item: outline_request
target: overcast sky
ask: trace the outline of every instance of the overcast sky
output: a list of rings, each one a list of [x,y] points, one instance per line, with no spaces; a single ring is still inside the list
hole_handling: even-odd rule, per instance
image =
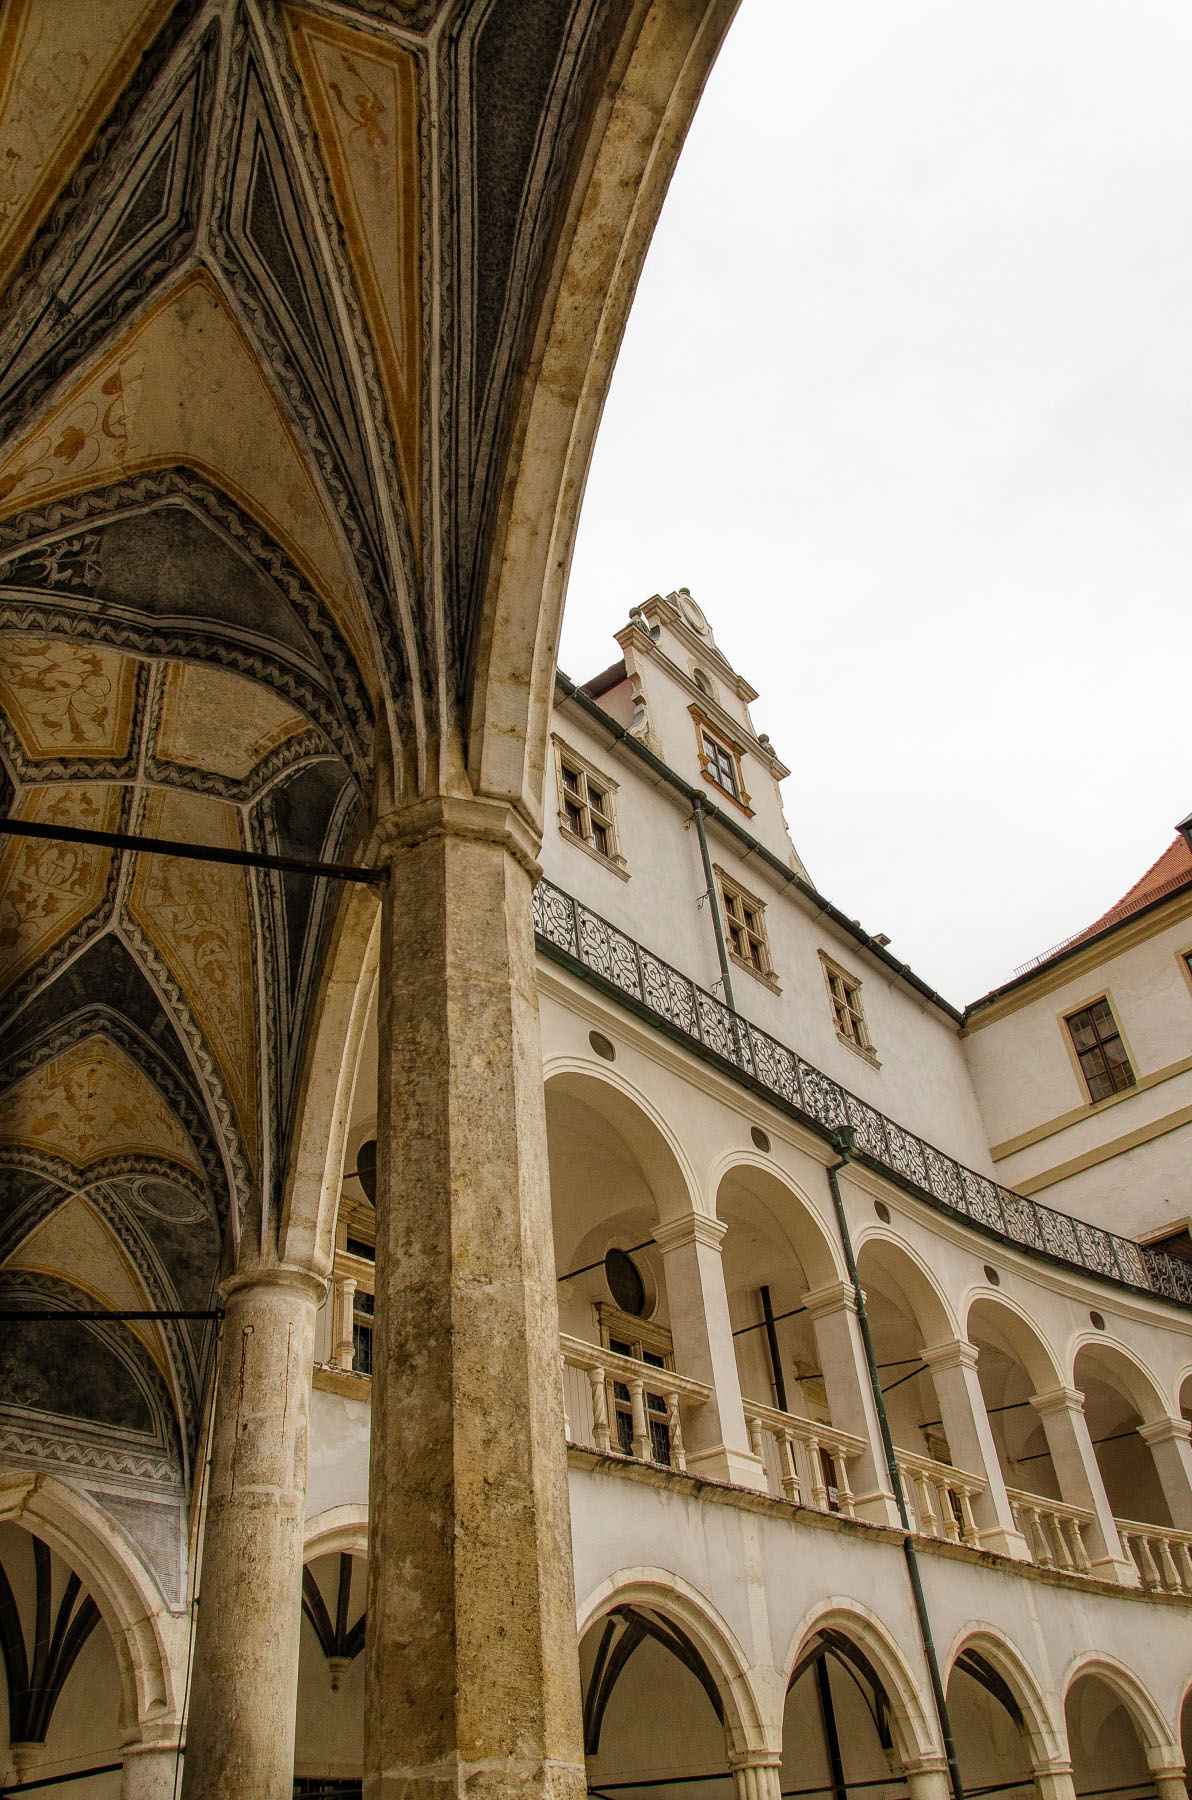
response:
[[[752,716],[794,772],[783,788],[791,834],[817,885],[955,1003],[973,999],[1107,908],[1163,850],[1192,803],[1188,747],[1189,594],[1192,554],[1192,5],[1170,0],[744,0],[697,114],[650,252],[597,442],[571,581],[560,666],[580,680],[609,663],[630,604],[686,584],[707,613],[721,648],[761,693]]]

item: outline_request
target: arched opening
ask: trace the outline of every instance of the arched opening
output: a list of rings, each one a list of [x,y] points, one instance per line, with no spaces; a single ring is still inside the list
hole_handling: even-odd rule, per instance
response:
[[[569,1073],[550,1078],[546,1088],[547,1130],[568,1434],[574,1442],[682,1469],[703,1400],[683,1379],[707,1374],[684,1365],[685,1335],[673,1331],[664,1259],[654,1240],[661,1214],[691,1209],[687,1183],[660,1129],[625,1092],[604,1082]]]
[[[869,1452],[867,1442],[840,1428],[834,1416],[834,1404],[855,1424],[855,1407],[839,1391],[841,1379],[853,1376],[821,1343],[817,1312],[806,1305],[806,1294],[839,1278],[834,1257],[823,1229],[799,1195],[767,1170],[744,1164],[726,1172],[717,1192],[717,1213],[727,1230],[721,1248],[737,1368],[754,1450],[761,1456],[771,1492],[823,1511],[854,1513],[854,1465]]]
[[[844,1800],[852,1790],[879,1800],[897,1800],[907,1792],[894,1726],[895,1710],[881,1675],[867,1652],[840,1628],[824,1626],[803,1647],[789,1680],[784,1710],[781,1786],[784,1795],[797,1794],[807,1800]]]
[[[1066,1696],[1065,1713],[1076,1800],[1149,1800],[1156,1792],[1147,1759],[1145,1744],[1136,1719],[1117,1687],[1099,1673],[1090,1672],[1077,1676]]]
[[[1182,1705],[1180,1719],[1180,1742],[1186,1776],[1192,1776],[1192,1686],[1190,1686]]]
[[[979,1539],[974,1507],[984,1494],[985,1485],[980,1470],[965,1466],[950,1440],[963,1429],[971,1440],[971,1421],[963,1418],[968,1402],[933,1372],[925,1351],[957,1340],[957,1330],[946,1304],[925,1271],[904,1250],[880,1237],[865,1241],[858,1256],[858,1271],[865,1294],[879,1375],[907,1507],[919,1534],[978,1545]]]
[[[964,1647],[954,1662],[947,1681],[947,1703],[965,1795],[1002,1794],[1011,1799],[1035,1791],[1027,1726],[1019,1700],[1009,1682],[983,1650],[971,1644]]]
[[[113,1800],[120,1794],[123,1729],[120,1671],[110,1635],[96,1602],[73,1567],[39,1536],[8,1522],[0,1525],[0,1659],[4,1680],[3,1731],[8,1778],[14,1783],[55,1778],[54,1794]],[[60,1779],[77,1771],[108,1768],[109,1772],[74,1781]]]
[[[1109,1505],[1116,1519],[1171,1526],[1172,1517],[1152,1452],[1138,1428],[1162,1415],[1162,1403],[1148,1378],[1124,1355],[1109,1345],[1086,1344],[1077,1352],[1072,1380],[1083,1394],[1086,1422]]]
[[[723,1694],[704,1654],[684,1626],[657,1606],[637,1602],[615,1606],[585,1632],[580,1649],[585,1754],[589,1775],[589,1793],[599,1796],[650,1794],[658,1782],[680,1781],[683,1794],[694,1800],[725,1800],[731,1779],[726,1744],[726,1712]]]
[[[343,1550],[311,1557],[303,1567],[302,1624],[297,1693],[295,1756],[295,1794],[359,1794],[363,1759],[365,1606],[367,1569],[365,1557]]]

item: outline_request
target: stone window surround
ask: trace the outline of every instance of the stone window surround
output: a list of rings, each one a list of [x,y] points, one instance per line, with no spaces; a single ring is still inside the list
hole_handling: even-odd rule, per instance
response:
[[[620,846],[620,831],[617,810],[617,795],[619,784],[603,770],[591,762],[556,733],[552,733],[555,762],[559,831],[565,842],[584,851],[602,866],[624,880],[629,880],[629,870]],[[583,788],[580,799],[586,811],[591,809],[587,794],[588,781],[595,782],[605,797],[605,809],[599,816],[611,834],[612,852],[607,854],[572,829],[567,815],[565,802],[564,763],[582,778]]]
[[[873,1044],[861,996],[862,981],[822,949],[819,953],[837,1037],[840,1042],[874,1068],[880,1068],[881,1064]],[[840,1004],[844,1005],[863,1035],[859,1040],[840,1027],[838,1009]],[[843,999],[837,995],[833,987],[833,977],[845,986]]]
[[[743,758],[746,753],[745,745],[702,707],[693,703],[688,709],[693,721],[701,775],[714,786],[718,794],[724,795],[748,817],[754,817],[754,811],[744,780]],[[705,733],[719,746],[728,752],[735,766],[738,791],[734,793],[717,779],[712,761],[707,752],[704,740]]]
[[[726,948],[732,961],[777,994],[782,991],[774,969],[765,920],[765,903],[717,864],[713,864],[725,926]],[[735,923],[749,935],[759,946],[762,962],[761,968],[739,954],[733,945],[732,928]],[[737,899],[747,907],[757,920],[758,930],[743,925],[731,914],[729,898]]]
[[[1093,993],[1087,998],[1074,1005],[1068,1004],[1055,1017],[1081,1094],[1086,1107],[1091,1110],[1104,1106],[1106,1102],[1130,1096],[1138,1090],[1139,1064],[1123,1027],[1119,1010],[1112,1001],[1110,989],[1107,987]],[[1099,1100],[1093,1098],[1073,1036],[1071,1022],[1076,1016],[1103,1002],[1107,1006],[1126,1057],[1132,1080],[1124,1087],[1117,1088]]]

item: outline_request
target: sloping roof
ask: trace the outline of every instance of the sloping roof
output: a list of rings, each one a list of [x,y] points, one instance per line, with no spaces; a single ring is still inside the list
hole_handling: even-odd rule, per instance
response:
[[[1015,973],[1015,980],[1033,973],[1051,960],[1134,916],[1155,902],[1192,883],[1192,851],[1182,836],[1178,835],[1157,860],[1117,902],[1088,926],[1022,965]]]

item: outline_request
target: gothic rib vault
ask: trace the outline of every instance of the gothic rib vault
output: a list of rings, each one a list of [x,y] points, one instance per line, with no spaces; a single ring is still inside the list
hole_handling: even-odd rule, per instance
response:
[[[138,0],[11,0],[0,28],[0,652],[0,785],[13,819],[348,863],[374,859],[388,817],[443,796],[500,802],[532,845],[538,827],[553,646],[586,461],[636,273],[686,124],[733,8],[726,0]],[[7,1308],[208,1312],[221,1282],[247,1257],[286,1258],[296,1146],[310,1110],[312,1048],[346,896],[330,881],[10,835],[0,843],[0,1288]],[[184,1584],[187,1514],[212,1374],[211,1320],[13,1325],[0,1348],[0,1456],[27,1468],[68,1470],[118,1520],[174,1604]]]

